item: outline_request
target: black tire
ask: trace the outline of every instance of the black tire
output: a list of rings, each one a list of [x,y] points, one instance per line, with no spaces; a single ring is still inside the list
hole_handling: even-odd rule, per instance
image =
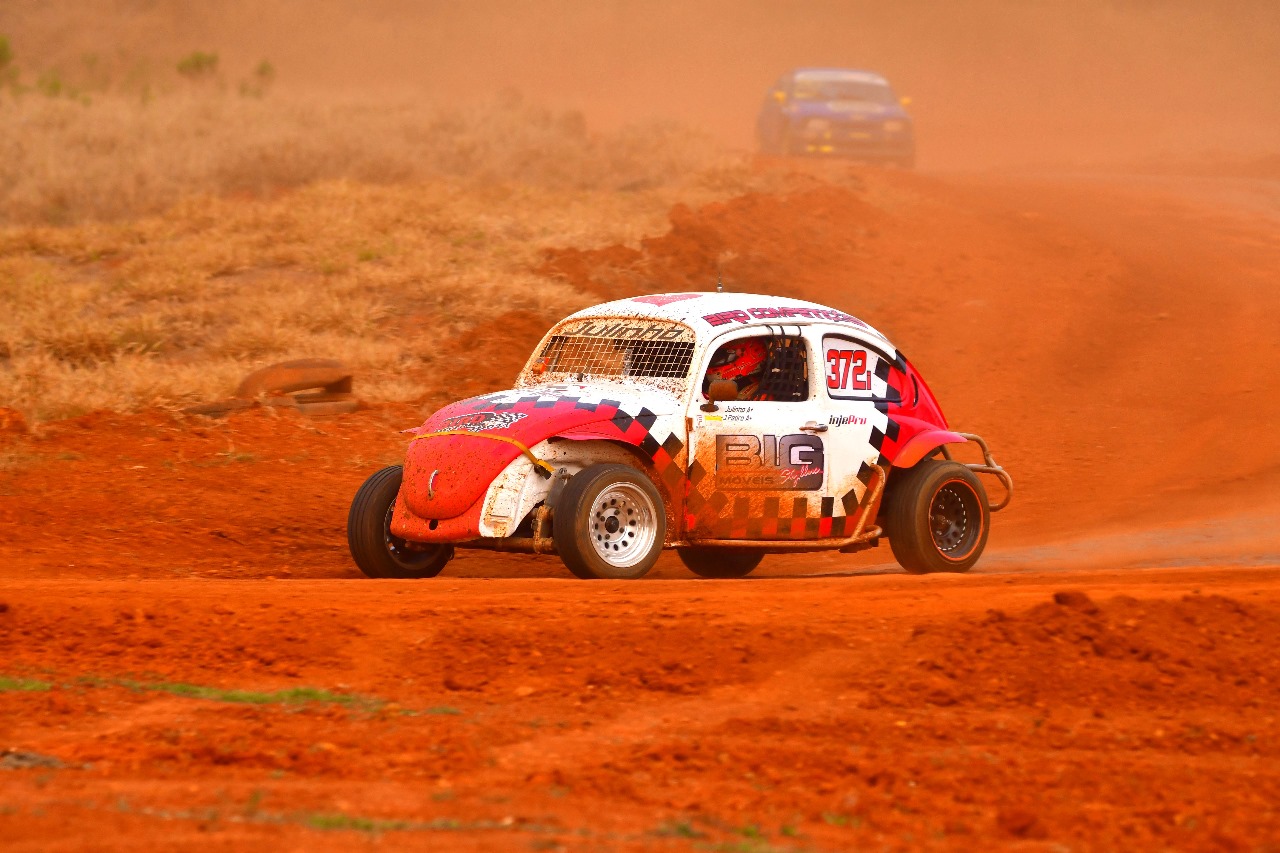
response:
[[[745,577],[758,567],[764,557],[763,553],[756,551],[715,548],[704,548],[690,547],[677,549],[679,557],[686,567],[700,577],[714,579],[728,579]]]
[[[372,578],[425,578],[437,576],[453,556],[453,547],[449,545],[428,545],[414,546],[390,533],[391,515],[402,480],[402,465],[383,468],[366,480],[353,499],[348,518],[347,533],[350,552],[356,564],[365,575]]]
[[[553,513],[553,541],[564,564],[577,577],[585,579],[636,579],[644,576],[654,565],[664,545],[666,533],[666,513],[662,496],[649,478],[641,471],[623,464],[597,464],[585,468],[570,479],[559,496]]]
[[[975,474],[964,465],[947,461],[924,460],[910,468],[897,471],[890,482],[885,501],[884,525],[894,557],[910,573],[966,572],[978,561],[987,541],[990,524],[990,513],[985,490]]]

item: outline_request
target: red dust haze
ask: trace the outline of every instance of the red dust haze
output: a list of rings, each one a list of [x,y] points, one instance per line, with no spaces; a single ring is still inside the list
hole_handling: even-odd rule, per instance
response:
[[[707,130],[731,146],[751,147],[754,113],[765,90],[781,71],[797,65],[840,65],[879,69],[914,103],[924,167],[1087,166],[1214,159],[1241,162],[1276,153],[1280,142],[1280,4],[1266,0],[1072,0],[1068,2],[750,2],[746,0],[544,0],[540,2],[452,2],[448,0],[231,0],[216,3],[128,0],[92,4],[8,0],[0,9],[0,33],[8,34],[20,56],[46,66],[75,61],[86,53],[146,55],[165,65],[195,49],[218,52],[225,68],[247,68],[265,57],[278,68],[281,89],[308,89],[359,97],[411,96],[448,106],[515,89],[532,101],[584,112],[591,127],[608,128],[637,119],[672,118]]]

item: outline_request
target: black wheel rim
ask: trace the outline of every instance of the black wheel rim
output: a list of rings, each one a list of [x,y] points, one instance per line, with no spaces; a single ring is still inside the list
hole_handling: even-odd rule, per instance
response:
[[[970,554],[980,533],[982,521],[976,493],[964,483],[951,480],[940,487],[931,501],[929,522],[933,543],[941,555],[950,560],[960,561]]]
[[[417,569],[429,562],[433,555],[433,550],[418,550],[411,547],[407,541],[398,537],[391,533],[390,529],[394,508],[394,503],[388,508],[384,518],[383,533],[384,544],[388,553],[396,564],[407,569]]]

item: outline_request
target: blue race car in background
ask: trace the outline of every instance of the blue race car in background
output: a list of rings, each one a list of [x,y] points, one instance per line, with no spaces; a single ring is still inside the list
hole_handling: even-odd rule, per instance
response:
[[[823,155],[915,166],[915,145],[913,122],[902,106],[908,99],[899,99],[884,78],[872,72],[851,69],[807,68],[792,70],[778,79],[768,94],[758,117],[757,132],[762,153],[788,155]]]

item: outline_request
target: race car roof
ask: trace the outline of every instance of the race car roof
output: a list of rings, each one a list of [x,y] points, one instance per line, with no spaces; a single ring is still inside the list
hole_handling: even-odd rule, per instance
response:
[[[883,334],[854,315],[816,303],[784,297],[732,292],[689,292],[638,296],[605,303],[581,310],[564,321],[591,318],[659,319],[680,322],[691,327],[700,338],[726,331],[731,327],[768,325],[777,326],[795,326],[821,322],[847,327],[852,331],[877,339],[892,350],[892,345]]]
[[[888,86],[888,81],[882,76],[872,71],[857,69],[850,69],[811,67],[809,68],[798,68],[790,72],[793,77],[798,78],[803,77],[818,80],[823,80],[860,82]]]

